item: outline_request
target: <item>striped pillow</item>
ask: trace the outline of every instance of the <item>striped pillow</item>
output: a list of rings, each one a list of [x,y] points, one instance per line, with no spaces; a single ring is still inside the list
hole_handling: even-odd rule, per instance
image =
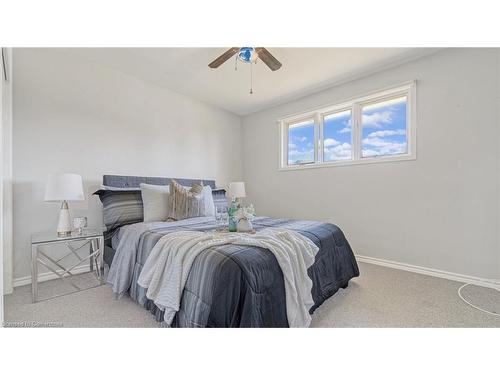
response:
[[[108,232],[112,231],[124,225],[131,224],[143,221],[143,204],[141,194],[141,190],[120,190],[116,191],[110,190],[102,190],[102,189],[95,192],[94,194],[98,195],[103,205],[103,220]]]
[[[228,206],[228,202],[225,189],[221,188],[217,189],[213,189],[212,191],[212,195],[214,203],[215,209],[216,210],[220,212],[227,210]]]

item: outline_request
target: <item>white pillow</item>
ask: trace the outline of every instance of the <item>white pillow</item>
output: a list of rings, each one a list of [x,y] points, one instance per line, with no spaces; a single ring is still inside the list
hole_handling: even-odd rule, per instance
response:
[[[212,190],[210,186],[208,185],[204,185],[203,188],[203,192],[202,192],[204,200],[205,206],[205,216],[215,216],[215,204],[213,199]]]
[[[169,216],[168,207],[169,194],[170,190],[169,186],[161,186],[141,183],[140,186],[143,205],[143,210],[144,222],[166,221]]]
[[[215,216],[215,205],[210,185],[203,185],[202,195],[204,202],[203,216]],[[188,186],[182,186],[184,189],[189,190],[192,188]]]

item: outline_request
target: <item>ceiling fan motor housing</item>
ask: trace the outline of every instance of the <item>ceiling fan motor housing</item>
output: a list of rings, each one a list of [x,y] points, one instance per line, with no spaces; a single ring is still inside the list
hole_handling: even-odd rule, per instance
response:
[[[241,47],[238,53],[238,58],[242,61],[246,63],[248,63],[253,62],[256,58],[256,56],[255,51],[253,47]]]

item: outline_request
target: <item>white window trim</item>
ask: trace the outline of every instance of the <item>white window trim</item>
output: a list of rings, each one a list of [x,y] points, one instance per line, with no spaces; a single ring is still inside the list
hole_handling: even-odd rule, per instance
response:
[[[284,171],[354,165],[416,160],[416,133],[417,129],[416,108],[416,80],[396,85],[361,96],[355,97],[340,103],[318,107],[299,113],[288,115],[278,120],[279,136],[279,158],[278,171]],[[407,96],[407,154],[389,155],[367,158],[362,158],[360,143],[362,135],[361,128],[360,107],[369,103],[397,97],[403,95]],[[352,122],[352,140],[353,160],[323,161],[323,116],[343,110],[351,110]],[[288,165],[288,126],[292,123],[311,118],[315,119],[315,162],[301,165]]]

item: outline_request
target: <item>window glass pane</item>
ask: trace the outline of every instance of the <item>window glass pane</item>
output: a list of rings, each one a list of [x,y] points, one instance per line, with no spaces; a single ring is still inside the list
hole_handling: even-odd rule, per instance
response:
[[[289,125],[288,132],[288,165],[294,165],[312,163],[314,162],[314,120],[309,120]]]
[[[324,157],[324,161],[329,161],[348,160],[352,159],[352,147],[351,118],[351,113],[350,109],[345,111],[339,112],[325,116],[323,120],[323,135]]]
[[[364,106],[362,110],[362,156],[363,158],[402,154],[407,153],[407,126],[406,122],[407,104],[407,96],[399,98]]]

